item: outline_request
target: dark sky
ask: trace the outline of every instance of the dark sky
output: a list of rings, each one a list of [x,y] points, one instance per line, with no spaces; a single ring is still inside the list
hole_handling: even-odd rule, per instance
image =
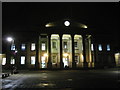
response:
[[[74,20],[78,22],[85,23],[91,28],[95,29],[94,33],[96,33],[96,35],[102,34],[112,36],[114,36],[118,38],[118,25],[119,9],[118,7],[119,3],[111,3],[106,2],[100,3],[101,2],[94,3],[90,2],[92,3],[86,2],[88,3],[79,2],[75,3],[71,2],[71,3],[66,2],[62,3],[59,2],[55,3],[51,2],[47,3],[37,2],[34,3],[34,2],[29,3],[27,2],[20,3],[20,2],[15,3],[11,2],[6,2],[1,5],[3,5],[2,9],[3,21],[3,34],[7,33],[8,32],[14,32],[12,31],[20,32],[18,31],[23,32],[28,31],[28,32],[36,30],[45,25],[45,23],[49,22],[50,21],[58,21],[65,18],[69,18]]]

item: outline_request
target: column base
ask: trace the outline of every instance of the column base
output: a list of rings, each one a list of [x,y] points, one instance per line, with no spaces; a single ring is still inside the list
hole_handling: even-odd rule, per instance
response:
[[[76,67],[76,62],[72,62],[72,68],[75,69]]]
[[[62,62],[60,62],[60,68],[63,69],[64,67],[64,63]]]
[[[86,62],[83,63],[83,68],[87,69],[88,67],[88,63]]]
[[[39,63],[38,63],[36,64],[35,65],[35,69],[39,69]]]
[[[50,69],[52,68],[52,62],[48,62],[47,64],[47,68]]]

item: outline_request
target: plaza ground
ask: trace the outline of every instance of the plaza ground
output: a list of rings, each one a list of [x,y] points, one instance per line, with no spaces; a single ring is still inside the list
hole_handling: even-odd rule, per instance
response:
[[[119,88],[120,84],[120,72],[118,68],[111,68],[113,69],[109,69],[89,70],[52,70],[54,71],[48,70],[36,70],[38,71],[32,70],[19,70],[19,73],[17,74],[10,75],[10,76],[3,79],[2,80],[2,86],[3,90],[6,89],[12,90],[15,89],[48,89],[46,90],[52,89],[50,90],[57,89],[63,90],[65,89],[69,90],[77,88]],[[11,71],[7,71],[5,72],[9,72]]]

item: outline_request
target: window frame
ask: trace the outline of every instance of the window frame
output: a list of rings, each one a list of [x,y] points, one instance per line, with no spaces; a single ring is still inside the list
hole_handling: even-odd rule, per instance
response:
[[[33,54],[33,56],[30,57],[30,63],[31,65],[35,65],[36,59],[36,58]],[[33,62],[32,64],[32,59],[33,59],[32,57],[34,57],[34,64]]]
[[[102,51],[103,49],[102,44],[98,44],[98,51]]]
[[[31,50],[31,51],[35,51],[36,49],[36,44],[35,43],[31,43]],[[34,46],[34,49],[32,49],[33,48]]]
[[[41,44],[41,50],[44,51],[46,50],[46,44],[47,43],[43,42]],[[44,48],[44,49],[43,50],[43,48]]]
[[[24,64],[21,63],[21,60],[20,63],[22,65],[24,65],[26,60],[26,59],[25,55],[23,55],[20,57],[20,61],[22,57],[24,57]]]
[[[27,44],[23,43],[21,45],[21,50],[24,51],[26,50],[26,45]],[[24,49],[22,48],[23,46],[24,44]]]

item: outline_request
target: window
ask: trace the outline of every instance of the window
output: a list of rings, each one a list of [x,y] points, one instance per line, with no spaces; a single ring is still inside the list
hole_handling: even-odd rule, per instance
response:
[[[110,46],[111,45],[107,44],[107,51],[110,51]]]
[[[56,63],[57,58],[55,57],[57,56],[53,56],[52,59],[53,60],[52,63]]]
[[[101,51],[102,51],[102,45],[100,43],[98,46],[98,50]]]
[[[52,42],[53,48],[56,48],[56,42]]]
[[[67,49],[67,42],[64,42],[64,48]]]
[[[75,56],[75,61],[77,64],[79,60],[79,56]]]
[[[6,63],[6,58],[2,58],[2,65],[5,65]]]
[[[25,50],[26,46],[25,48],[25,44],[22,44],[21,46],[21,50]]]
[[[41,48],[42,50],[46,50],[45,43],[42,43],[42,47]]]
[[[21,56],[21,64],[25,64],[25,56]]]
[[[93,52],[94,49],[93,44],[91,44],[91,49]]]
[[[31,45],[31,49],[32,51],[35,50],[35,43],[32,43]]]
[[[11,60],[10,64],[15,64],[15,60],[12,56],[11,58]]]
[[[12,44],[11,46],[11,50],[15,50],[15,44]]]
[[[35,56],[31,56],[31,64],[35,64]]]
[[[76,48],[78,43],[76,41],[75,43],[74,41],[74,45]]]

